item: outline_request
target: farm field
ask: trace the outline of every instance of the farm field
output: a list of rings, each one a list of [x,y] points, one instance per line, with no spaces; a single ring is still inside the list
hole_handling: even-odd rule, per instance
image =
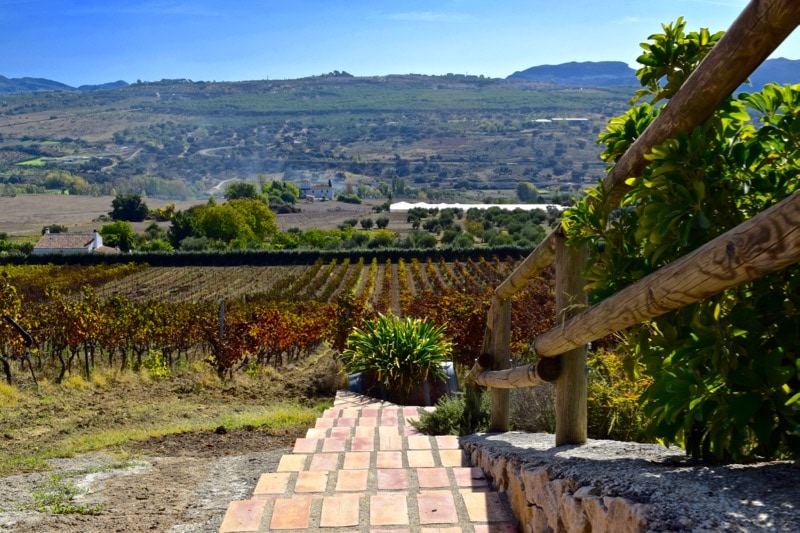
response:
[[[66,226],[71,233],[90,232],[106,223],[98,221],[99,216],[106,215],[111,211],[113,196],[60,195],[56,194],[30,194],[11,197],[5,196],[0,197],[0,232],[5,232],[11,237],[37,237],[41,234],[42,228],[50,224],[58,224]],[[177,209],[183,210],[202,201],[171,201],[147,198],[145,201],[150,209],[162,207],[169,203],[175,203]],[[142,231],[150,221],[134,224],[135,231]]]
[[[363,321],[381,312],[427,319],[443,326],[459,348],[452,354],[455,362],[468,366],[479,354],[492,289],[510,274],[522,257],[473,256],[447,263],[443,258],[371,259],[347,257],[315,260],[313,264],[288,266],[163,267],[129,264],[81,266],[29,265],[3,267],[6,284],[2,289],[4,313],[32,336],[31,342],[8,326],[0,329],[6,348],[0,355],[4,378],[10,384],[20,379],[36,382],[37,377],[61,383],[75,375],[90,379],[96,370],[111,368],[141,370],[145,368],[166,374],[180,365],[199,365],[213,368],[222,382],[244,372],[289,368],[328,345],[336,353],[344,348],[348,334]],[[515,349],[524,353],[534,331],[544,331],[552,321],[552,292],[549,274],[514,298],[517,319]]]
[[[38,237],[44,227],[50,224],[60,224],[68,227],[71,233],[90,232],[108,222],[98,221],[99,217],[109,214],[114,196],[59,195],[55,194],[29,194],[10,197],[0,195],[0,232],[4,232],[13,238]],[[341,202],[303,202],[298,203],[299,213],[276,214],[276,222],[281,232],[295,227],[304,231],[312,228],[331,229],[341,225],[345,220],[378,217],[371,207],[384,202],[375,200],[368,200],[361,204],[349,204]],[[185,210],[194,205],[203,204],[206,200],[186,201],[174,201],[144,197],[144,201],[151,210],[174,202],[177,210]],[[406,221],[407,215],[401,212],[387,213],[380,214],[390,219],[389,229],[400,233],[411,231],[411,224]],[[142,232],[152,221],[133,223],[134,231]],[[169,227],[169,222],[161,224],[165,229]]]
[[[153,299],[170,302],[198,302],[248,298],[275,302],[286,301],[313,301],[323,303],[334,303],[341,294],[348,292],[368,302],[375,309],[399,315],[403,313],[400,297],[415,297],[426,291],[441,292],[453,290],[485,291],[497,285],[513,271],[521,258],[491,258],[450,262],[414,259],[393,264],[389,261],[383,263],[332,259],[327,262],[319,260],[312,265],[284,266],[185,267],[145,267],[134,272],[96,287],[95,293],[102,297],[120,294],[133,301],[141,302]],[[388,303],[387,294],[392,295]]]

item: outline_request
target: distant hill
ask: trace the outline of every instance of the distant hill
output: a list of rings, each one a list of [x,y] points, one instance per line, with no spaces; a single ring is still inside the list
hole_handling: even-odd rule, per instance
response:
[[[553,83],[559,85],[607,87],[612,86],[626,86],[639,85],[635,75],[635,70],[623,62],[613,61],[601,62],[572,62],[555,65],[546,65],[536,66],[511,74],[507,79],[521,79],[529,81]],[[750,85],[745,84],[739,90],[744,91],[758,91],[767,83],[774,82],[779,84],[800,83],[800,60],[793,60],[782,58],[776,58],[765,61],[750,77]]]
[[[80,91],[84,92],[110,89],[127,86],[128,82],[120,81],[98,85],[85,85],[75,88],[65,84],[47,79],[27,77],[19,78],[10,78],[0,75],[0,94],[9,94],[26,92],[49,91]]]
[[[529,81],[547,82],[561,85],[594,86],[606,87],[611,86],[625,86],[636,85],[635,70],[629,67],[626,63],[618,61],[605,61],[601,62],[572,62],[555,65],[544,65],[531,67],[523,71],[519,71],[507,77],[507,79],[523,79]]]
[[[767,83],[774,82],[783,85],[800,83],[800,60],[792,60],[784,58],[776,58],[765,61],[749,78],[751,84],[745,84],[740,87],[740,91],[752,92],[759,90]]]
[[[571,62],[553,65],[539,65],[508,75],[506,80],[520,80],[571,86],[590,87],[639,86],[634,69],[620,61],[602,61],[598,62]],[[127,82],[121,80],[97,85],[82,85],[76,88],[62,83],[46,79],[26,77],[20,78],[10,78],[0,75],[0,94],[6,94],[42,91],[73,91],[88,92],[113,89],[128,86]],[[792,60],[784,58],[766,60],[750,77],[751,85],[745,84],[740,87],[740,91],[759,91],[766,83],[773,82],[781,84],[800,83],[800,60]]]
[[[76,89],[83,92],[97,91],[95,90],[108,90],[128,86],[129,84],[122,80],[117,80],[119,81],[102,84],[96,85],[81,85]]]
[[[8,94],[20,92],[45,91],[62,90],[74,90],[73,88],[65,84],[46,79],[26,77],[20,78],[8,78],[4,76],[0,76],[0,94]]]

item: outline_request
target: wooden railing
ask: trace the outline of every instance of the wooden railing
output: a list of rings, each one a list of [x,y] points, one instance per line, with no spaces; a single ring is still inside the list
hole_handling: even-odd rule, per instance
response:
[[[586,253],[580,248],[566,246],[563,234],[559,229],[549,235],[494,292],[488,319],[483,351],[492,356],[479,359],[471,374],[479,385],[491,387],[492,412],[491,431],[509,430],[509,388],[533,386],[554,380],[556,387],[556,445],[585,443],[587,436],[587,410],[586,343],[700,300],[742,283],[800,262],[800,193],[796,193],[737,227],[592,307],[587,308],[582,276]],[[640,175],[647,164],[645,156],[653,147],[682,132],[687,132],[707,119],[720,105],[780,44],[800,23],[800,0],[752,0],[716,45],[671,99],[666,107],[619,160],[603,181],[610,207],[616,207],[629,188],[625,183],[626,178]],[[554,263],[556,271],[556,326],[533,340],[532,347],[541,362],[510,369],[511,298],[548,266]]]

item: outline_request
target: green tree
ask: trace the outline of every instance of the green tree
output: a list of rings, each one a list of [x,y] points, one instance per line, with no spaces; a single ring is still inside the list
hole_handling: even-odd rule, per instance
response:
[[[798,364],[800,316],[800,269],[795,265],[626,330],[620,348],[632,373],[642,365],[652,380],[640,399],[652,435],[667,443],[679,444],[695,458],[743,461],[781,456],[800,458],[800,371]],[[697,248],[800,189],[800,170],[797,155],[800,151],[800,86],[767,86],[759,93],[728,98],[703,124],[652,149],[642,175],[627,182],[631,187],[616,210],[609,209],[602,183],[563,218],[569,242],[589,244],[590,255],[585,275],[593,301],[599,301]],[[629,111],[612,121],[600,139],[605,148],[602,158],[613,165],[660,111],[651,104],[670,98],[721,35],[704,30],[686,33],[682,17],[646,42],[637,73],[643,86]],[[751,121],[750,113],[761,123],[759,128]],[[642,97],[651,101],[636,105]]]
[[[268,198],[270,203],[275,202],[289,204],[295,204],[300,195],[300,191],[298,186],[290,182],[281,182],[275,181],[267,182],[265,181],[262,186],[262,191]]]
[[[166,236],[166,231],[159,225],[155,221],[146,228],[144,232],[144,236],[149,240],[162,239]]]
[[[255,199],[259,196],[257,188],[254,184],[246,182],[235,182],[230,184],[226,187],[224,196],[227,200],[248,199]]]
[[[44,182],[45,188],[65,191],[70,194],[88,194],[90,189],[88,182],[82,177],[74,175],[66,171],[61,170],[48,172],[45,177]]]
[[[99,232],[103,239],[104,246],[117,247],[124,252],[128,252],[134,248],[136,240],[136,236],[132,226],[129,222],[121,220],[102,226]]]
[[[231,201],[227,204],[245,217],[246,222],[255,237],[262,241],[277,233],[278,229],[276,221],[275,214],[271,211],[267,205],[259,200],[247,198]]]
[[[520,202],[527,203],[534,203],[539,200],[539,196],[538,191],[535,185],[531,183],[525,182],[519,182],[516,188],[516,195]]]
[[[194,212],[197,208],[196,206],[185,211],[178,211],[174,213],[171,218],[171,224],[167,234],[167,237],[171,245],[175,248],[181,248],[183,240],[189,237],[202,237],[196,224]]]
[[[250,227],[246,216],[229,203],[218,205],[205,205],[196,211],[196,225],[201,235],[225,245],[235,240],[241,239],[247,241],[255,239],[255,235]]]
[[[140,196],[132,193],[117,195],[112,202],[112,210],[109,214],[112,219],[120,221],[139,222],[143,221],[149,215],[149,209]]]

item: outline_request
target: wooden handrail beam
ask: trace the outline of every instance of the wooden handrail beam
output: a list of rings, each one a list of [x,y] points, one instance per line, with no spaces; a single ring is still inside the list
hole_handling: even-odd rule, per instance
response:
[[[791,196],[701,247],[631,285],[575,316],[563,324],[547,331],[534,339],[534,350],[538,356],[556,356],[597,339],[701,300],[745,282],[750,281],[800,262],[800,192]]]
[[[542,359],[538,362],[500,371],[486,371],[476,375],[475,382],[479,385],[494,388],[508,389],[535,386],[550,383],[556,380],[560,373],[560,361],[558,357]]]
[[[648,127],[619,160],[604,180],[610,204],[616,206],[629,188],[624,182],[628,177],[640,175],[647,162],[644,157],[654,147],[673,137],[679,132],[686,132],[705,121],[792,32],[800,23],[800,3],[796,0],[753,0],[746,7],[724,35],[670,100],[663,111]]]
[[[533,348],[540,357],[552,357],[638,323],[701,300],[727,289],[800,262],[800,193],[797,193],[687,255],[568,320],[565,324],[552,328],[535,339]],[[494,386],[494,382],[508,382],[513,374],[527,372],[528,364],[507,370],[483,373],[491,376],[476,375],[476,383]]]

